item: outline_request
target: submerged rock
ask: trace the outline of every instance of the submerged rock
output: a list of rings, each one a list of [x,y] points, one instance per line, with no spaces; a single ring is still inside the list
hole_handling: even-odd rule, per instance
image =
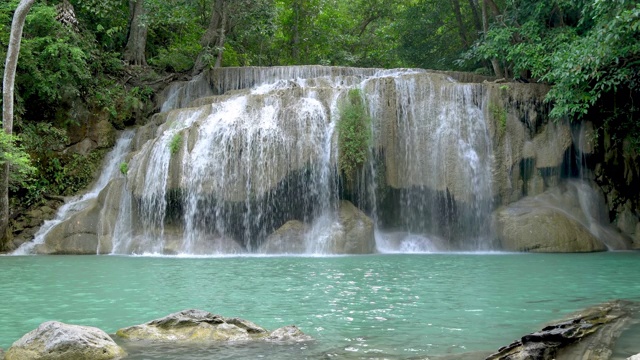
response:
[[[300,342],[309,341],[313,339],[302,332],[299,328],[294,325],[290,325],[283,327],[279,328],[271,332],[271,333],[266,339],[267,341],[276,342]]]
[[[20,339],[13,343],[5,355],[5,360],[28,360],[32,359],[51,360],[103,360],[123,358],[127,354],[103,331],[94,327],[71,325],[55,321],[50,321],[42,324],[36,329],[26,334]]]
[[[581,311],[562,321],[546,326],[542,330],[526,335],[510,344],[499,349],[497,353],[491,355],[485,360],[564,360],[603,360],[611,358],[614,343],[631,320],[633,313],[637,311],[638,305],[631,302],[618,300],[594,306]]]
[[[258,340],[277,341],[304,341],[312,339],[303,333],[295,326],[290,326],[282,328],[270,333],[265,329],[247,320],[236,318],[228,318],[201,310],[190,309],[171,314],[159,319],[153,320],[147,323],[121,329],[116,332],[116,336],[132,341],[172,342],[187,343],[226,342]]]

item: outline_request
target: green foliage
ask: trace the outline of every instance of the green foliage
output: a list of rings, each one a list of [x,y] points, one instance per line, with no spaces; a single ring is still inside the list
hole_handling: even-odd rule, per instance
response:
[[[348,182],[352,182],[357,172],[367,160],[371,137],[371,120],[367,113],[361,92],[360,90],[355,89],[349,91],[348,95],[341,105],[339,119],[337,125],[338,130],[339,164],[339,168]]]
[[[170,153],[173,155],[177,153],[179,151],[182,144],[182,135],[181,133],[178,133],[174,134],[169,144]]]
[[[608,131],[620,140],[626,137],[633,143],[640,132],[640,122],[635,120],[640,113],[640,109],[633,105],[633,99],[640,95],[640,2],[628,0],[613,0],[609,1],[593,0],[539,0],[527,2],[512,0],[500,20],[493,23],[490,30],[466,55],[468,59],[480,61],[494,58],[500,60],[508,75],[524,77],[537,81],[543,81],[553,85],[546,98],[553,106],[550,114],[554,117],[580,120],[587,116],[601,122]]]
[[[31,163],[31,159],[29,155],[20,144],[19,138],[13,135],[9,135],[0,129],[0,166],[4,166],[4,164],[9,163],[10,168],[9,179],[9,185],[11,189],[17,188],[29,182],[36,169]]]
[[[68,139],[65,131],[45,123],[36,123],[22,126],[19,143],[29,155],[36,170],[31,178],[12,188],[12,192],[20,199],[23,205],[30,205],[41,201],[43,193],[66,196],[71,195],[87,187],[91,182],[101,162],[106,150],[97,150],[85,155],[66,153],[62,151],[65,147]]]
[[[411,66],[433,69],[454,70],[470,70],[474,68],[474,63],[461,63],[455,62],[465,49],[465,44],[459,34],[460,30],[455,18],[451,0],[444,1],[415,1],[403,10],[396,25],[400,40],[398,48],[399,56]],[[465,30],[471,41],[475,40],[477,36],[474,28],[472,11],[468,3],[461,2],[462,19]]]
[[[498,133],[501,137],[505,134],[506,128],[507,116],[507,112],[505,108],[501,105],[496,103],[490,103],[489,106],[489,111],[494,121],[496,121]]]
[[[124,162],[120,164],[119,169],[122,175],[126,175],[128,172],[128,163],[126,162]]]
[[[93,97],[90,99],[92,107],[105,111],[109,116],[110,122],[118,129],[124,129],[126,125],[131,125],[137,114],[143,111],[150,102],[153,94],[153,89],[146,87],[133,87],[129,89],[115,81],[107,79],[103,79],[100,86],[96,90]]]

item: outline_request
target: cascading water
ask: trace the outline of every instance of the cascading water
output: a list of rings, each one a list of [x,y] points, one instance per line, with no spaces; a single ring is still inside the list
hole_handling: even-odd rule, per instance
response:
[[[443,75],[411,70],[389,71],[310,67],[307,74],[303,68],[290,68],[284,73],[296,76],[228,94],[193,100],[191,107],[169,111],[155,138],[145,143],[132,159],[113,237],[113,253],[173,253],[202,254],[256,252],[274,231],[289,221],[298,221],[305,226],[302,248],[304,253],[331,253],[336,230],[348,232],[338,221],[339,199],[346,193],[338,178],[336,124],[340,117],[340,106],[350,89],[361,88],[372,122],[371,156],[348,197],[376,221],[379,251],[424,251],[462,249],[488,249],[489,226],[488,215],[491,209],[491,142],[484,117],[481,85],[459,84]],[[168,96],[168,109],[175,105],[177,93],[185,94],[184,86]],[[272,81],[274,74],[261,76]],[[387,236],[389,230],[397,235]]]
[[[128,130],[122,133],[116,143],[113,149],[105,156],[104,163],[105,164],[100,176],[89,192],[77,197],[71,199],[59,208],[54,219],[46,221],[34,236],[34,240],[23,244],[12,253],[15,255],[26,255],[31,253],[36,246],[43,243],[48,233],[56,226],[74,214],[86,208],[90,201],[97,198],[101,192],[113,178],[122,176],[119,167],[123,162],[130,149],[131,142],[135,133],[134,131]]]

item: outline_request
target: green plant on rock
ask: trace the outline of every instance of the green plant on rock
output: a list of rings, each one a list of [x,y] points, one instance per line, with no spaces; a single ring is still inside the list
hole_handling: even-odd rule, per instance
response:
[[[496,103],[491,103],[489,106],[489,110],[492,117],[496,123],[499,136],[503,136],[506,131],[507,113],[506,109],[502,106]]]
[[[119,169],[121,173],[121,174],[126,175],[128,172],[128,163],[126,162],[124,162],[120,164]]]
[[[182,136],[180,133],[176,133],[172,138],[169,144],[169,148],[172,155],[176,154],[179,150],[182,144]]]
[[[348,95],[341,105],[339,111],[339,119],[337,124],[339,137],[338,138],[339,156],[338,161],[340,170],[347,182],[352,182],[356,176],[357,170],[363,166],[367,159],[371,138],[371,120],[367,113],[361,90],[355,89],[349,91]]]

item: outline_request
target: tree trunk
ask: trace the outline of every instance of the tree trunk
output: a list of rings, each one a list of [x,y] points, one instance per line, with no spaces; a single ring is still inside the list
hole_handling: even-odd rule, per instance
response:
[[[293,8],[294,14],[294,19],[293,23],[291,44],[292,58],[295,64],[299,64],[299,47],[300,37],[299,33],[300,11],[301,5],[299,1],[294,1]]]
[[[488,31],[488,22],[487,5],[487,1],[491,1],[492,2],[491,0],[483,0],[482,3],[482,11],[483,29],[485,36],[485,38]],[[492,66],[496,77],[500,78],[504,77],[499,61],[495,58],[492,58],[491,61]]]
[[[132,65],[146,65],[146,58],[145,54],[148,28],[146,23],[144,21],[144,16],[146,12],[144,5],[144,0],[130,0],[129,5],[130,17],[128,41],[125,47],[124,56],[124,61]]]
[[[482,22],[479,15],[478,8],[478,0],[469,0],[469,5],[471,9],[473,16],[474,24],[477,32],[479,33],[483,30],[482,26]]]
[[[3,128],[6,133],[10,135],[13,133],[14,92],[15,77],[20,49],[22,34],[26,17],[35,0],[21,0],[14,14],[10,32],[10,36],[5,65],[5,70],[3,78]],[[0,190],[0,248],[4,248],[8,236],[9,206],[8,189],[10,165],[6,160],[2,167]]]
[[[458,22],[458,29],[460,37],[465,48],[468,48],[470,44],[469,43],[461,12],[459,0],[451,0],[453,11],[456,18],[457,24]]]
[[[211,17],[209,22],[209,26],[201,38],[200,43],[203,49],[196,59],[192,73],[194,76],[203,71],[208,62],[207,55],[211,55],[214,51],[217,55],[216,62],[216,68],[219,60],[221,66],[221,56],[222,54],[219,48],[223,48],[225,39],[224,34],[227,21],[226,16],[228,18],[226,0],[215,0],[212,5]]]

